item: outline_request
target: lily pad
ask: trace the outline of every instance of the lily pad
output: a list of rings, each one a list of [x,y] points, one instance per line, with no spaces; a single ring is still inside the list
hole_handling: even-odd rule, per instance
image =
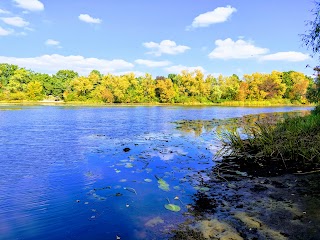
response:
[[[133,164],[131,163],[126,163],[125,168],[132,168],[133,166]]]
[[[181,210],[180,206],[173,204],[166,204],[165,207],[166,209],[174,212],[177,212]]]
[[[161,190],[166,191],[170,191],[170,188],[168,183],[164,180],[160,178],[158,180],[158,186]]]

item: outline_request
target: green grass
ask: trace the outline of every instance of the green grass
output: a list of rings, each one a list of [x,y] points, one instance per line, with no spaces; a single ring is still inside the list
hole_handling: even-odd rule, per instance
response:
[[[226,131],[221,134],[224,145],[219,154],[235,156],[244,161],[248,161],[255,162],[257,166],[276,165],[290,172],[301,170],[303,171],[316,169],[320,167],[320,114],[312,114],[307,116],[288,118],[280,122],[274,124],[270,123],[257,123],[253,126],[248,127],[243,130],[247,137],[246,139],[243,139],[237,129]]]

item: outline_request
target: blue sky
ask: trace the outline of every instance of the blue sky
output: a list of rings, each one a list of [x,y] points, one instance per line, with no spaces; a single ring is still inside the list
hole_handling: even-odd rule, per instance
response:
[[[313,71],[305,65],[315,66],[318,59],[309,57],[310,51],[303,46],[299,35],[306,31],[305,21],[312,19],[313,0],[164,0],[7,0],[0,0],[0,62],[12,63],[39,72],[54,73],[61,69],[72,69],[86,76],[91,70],[96,69],[103,73],[121,74],[133,71],[137,76],[148,72],[154,76],[178,73],[184,69],[189,70],[200,69],[206,74],[241,75],[256,72],[286,71],[293,70],[312,75]]]

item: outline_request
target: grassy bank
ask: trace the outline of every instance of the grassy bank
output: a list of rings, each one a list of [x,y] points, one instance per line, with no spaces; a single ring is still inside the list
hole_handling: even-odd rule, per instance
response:
[[[220,152],[221,155],[225,155],[225,158],[234,159],[244,171],[249,171],[259,172],[259,174],[271,174],[275,175],[290,172],[296,172],[317,171],[320,167],[320,113],[314,113],[309,116],[289,118],[281,122],[275,123],[258,123],[253,126],[245,128],[241,134],[238,130],[230,131],[226,131],[221,134],[224,143],[224,147]],[[245,132],[246,139],[241,138]]]

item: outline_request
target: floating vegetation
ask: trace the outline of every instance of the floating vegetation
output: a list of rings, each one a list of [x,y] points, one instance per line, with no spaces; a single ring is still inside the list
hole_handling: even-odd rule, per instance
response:
[[[158,186],[161,190],[166,191],[170,191],[170,188],[168,183],[164,180],[163,179],[156,176],[155,176],[158,181]]]
[[[164,207],[168,210],[175,212],[177,212],[181,210],[180,206],[173,204],[172,205],[167,197],[168,204],[165,204]]]
[[[133,168],[133,164],[131,163],[126,163],[125,166],[125,168]]]

